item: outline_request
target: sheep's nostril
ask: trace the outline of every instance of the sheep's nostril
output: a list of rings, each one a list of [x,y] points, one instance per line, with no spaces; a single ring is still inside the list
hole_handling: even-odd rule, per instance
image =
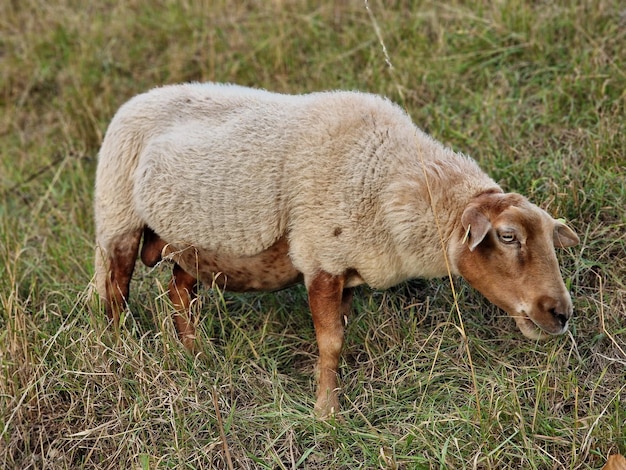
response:
[[[565,327],[567,325],[569,316],[567,315],[559,312],[555,309],[551,309],[550,311],[553,316],[558,320],[561,326],[561,327]]]

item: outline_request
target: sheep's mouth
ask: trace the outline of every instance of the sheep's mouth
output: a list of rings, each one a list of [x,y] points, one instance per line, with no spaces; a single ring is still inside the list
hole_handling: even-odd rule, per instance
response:
[[[567,329],[567,327],[563,328],[562,331],[553,333],[545,329],[530,317],[529,315],[522,311],[517,314],[514,318],[519,329],[526,338],[536,341],[545,340],[553,336],[556,336],[564,333]]]

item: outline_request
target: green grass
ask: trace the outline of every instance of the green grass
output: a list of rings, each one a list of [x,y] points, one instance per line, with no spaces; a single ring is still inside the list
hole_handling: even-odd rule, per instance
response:
[[[231,2],[119,1],[25,0],[0,3],[0,468],[227,468],[226,448],[236,468],[460,468],[599,469],[610,453],[626,453],[626,46],[626,9],[616,0],[569,2],[455,2],[368,2],[394,68],[387,66],[380,41],[364,2]],[[571,334],[538,344],[523,339],[510,319],[460,280],[454,281],[463,323],[453,308],[454,300],[448,280],[414,281],[384,292],[358,288],[341,364],[343,413],[340,420],[318,421],[312,416],[316,345],[303,287],[266,295],[225,295],[205,290],[201,302],[201,358],[185,355],[173,333],[166,296],[167,268],[138,268],[132,287],[131,309],[118,336],[109,329],[90,285],[93,269],[92,185],[99,143],[116,109],[133,95],[165,83],[209,80],[230,82],[292,93],[326,89],[356,89],[383,94],[402,104],[420,127],[455,149],[470,154],[508,190],[522,192],[557,217],[565,217],[581,236],[581,246],[559,253],[563,274],[576,302]]]

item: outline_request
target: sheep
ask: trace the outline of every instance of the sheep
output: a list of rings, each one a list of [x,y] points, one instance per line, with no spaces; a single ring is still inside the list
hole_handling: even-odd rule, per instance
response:
[[[353,288],[363,283],[380,290],[409,279],[441,277],[450,274],[462,277],[494,304],[509,313],[525,336],[535,340],[566,332],[573,309],[571,299],[562,279],[554,248],[574,246],[580,241],[574,231],[517,193],[505,193],[470,157],[450,150],[421,131],[399,106],[380,96],[358,92],[335,91],[296,95],[280,94],[228,84],[196,83],[164,86],[136,96],[121,107],[110,124],[100,150],[95,184],[96,284],[110,322],[116,325],[128,299],[130,282],[138,253],[145,264],[152,267],[164,258],[175,263],[169,287],[176,330],[185,347],[194,350],[195,327],[190,308],[198,281],[234,292],[272,291],[305,282],[319,350],[315,411],[321,418],[339,411],[337,369],[343,343],[344,321],[350,310]]]

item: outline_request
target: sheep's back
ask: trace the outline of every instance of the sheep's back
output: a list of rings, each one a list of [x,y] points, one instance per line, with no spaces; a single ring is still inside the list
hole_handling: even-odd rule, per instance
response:
[[[134,176],[134,205],[144,222],[169,243],[183,242],[208,250],[240,255],[254,255],[268,248],[283,235],[287,236],[301,256],[291,253],[300,268],[316,269],[313,259],[325,259],[324,269],[336,269],[356,256],[364,257],[359,241],[364,235],[382,240],[388,238],[387,230],[381,223],[378,197],[390,174],[403,174],[407,164],[414,162],[414,125],[398,107],[376,96],[350,92],[331,92],[290,96],[232,86],[206,85],[185,85],[154,90],[143,101],[154,97],[158,119],[145,140]],[[373,257],[378,257],[379,247],[375,247]]]
[[[268,248],[287,231],[298,211],[292,205],[307,206],[326,192],[318,212],[324,213],[337,207],[335,199],[348,190],[344,178],[345,168],[355,168],[350,160],[356,157],[355,141],[362,139],[363,116],[372,114],[372,103],[378,105],[384,101],[377,97],[355,93],[327,92],[304,95],[284,95],[234,86],[210,84],[188,84],[157,89],[137,99],[130,113],[145,113],[150,108],[154,117],[142,149],[134,176],[133,192],[135,209],[146,223],[169,243],[183,242],[206,249],[241,255],[253,255]],[[310,211],[303,216],[315,225],[317,217]]]

